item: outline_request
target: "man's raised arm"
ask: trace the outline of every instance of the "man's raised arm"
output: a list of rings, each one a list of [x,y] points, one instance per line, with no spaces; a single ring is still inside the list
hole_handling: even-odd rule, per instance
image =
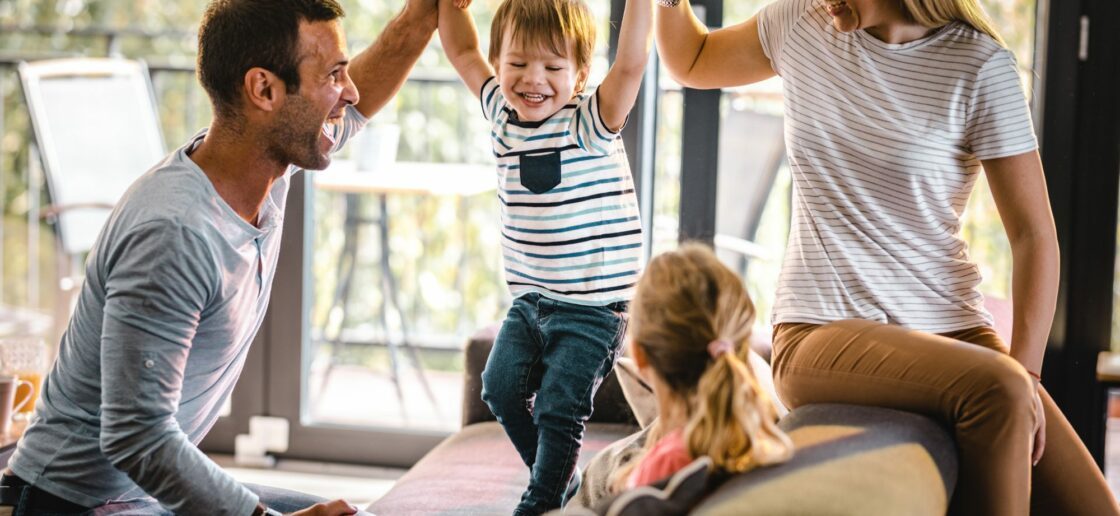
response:
[[[356,107],[367,118],[371,117],[395,96],[406,80],[409,73],[430,40],[436,28],[438,12],[436,0],[408,0],[401,12],[391,20],[375,41],[352,60],[349,73],[359,92],[360,97]]]

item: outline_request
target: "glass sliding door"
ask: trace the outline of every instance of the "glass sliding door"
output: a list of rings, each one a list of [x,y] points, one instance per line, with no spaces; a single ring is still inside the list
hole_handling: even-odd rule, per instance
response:
[[[288,456],[409,466],[442,438],[460,428],[464,345],[472,333],[501,322],[510,303],[501,260],[496,173],[490,145],[490,130],[474,95],[462,85],[435,38],[399,95],[341,152],[327,170],[297,174],[289,200],[282,256],[272,300],[265,372],[267,411],[292,423]],[[606,73],[609,0],[588,1],[602,26],[589,84],[597,84]],[[485,39],[497,0],[474,3],[471,8]]]

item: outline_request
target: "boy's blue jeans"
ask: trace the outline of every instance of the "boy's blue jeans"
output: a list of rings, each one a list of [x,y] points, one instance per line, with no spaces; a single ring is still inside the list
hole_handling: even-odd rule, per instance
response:
[[[501,424],[530,471],[530,482],[514,514],[539,514],[561,506],[576,466],[585,425],[592,412],[592,399],[603,379],[612,369],[619,353],[625,330],[625,303],[594,307],[562,302],[531,293],[515,299],[499,332],[483,373],[482,397]]]

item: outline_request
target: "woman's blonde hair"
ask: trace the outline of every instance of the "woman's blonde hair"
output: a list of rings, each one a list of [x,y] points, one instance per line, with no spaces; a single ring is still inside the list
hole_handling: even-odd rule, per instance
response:
[[[1002,46],[1006,44],[996,29],[991,19],[977,0],[900,0],[905,12],[919,25],[932,28],[944,26],[954,21],[960,21],[966,23],[975,29],[990,36]]]
[[[574,61],[581,70],[590,67],[596,38],[594,19],[588,6],[581,0],[504,0],[496,12],[491,24],[491,33],[488,57],[491,65],[497,68],[502,45],[506,37],[528,46],[547,49],[560,56],[567,56],[569,51],[574,52]]]
[[[688,420],[683,433],[691,457],[709,456],[717,469],[736,474],[758,466],[786,461],[792,455],[792,445],[787,436],[776,426],[777,412],[772,400],[760,386],[747,361],[749,339],[755,315],[754,307],[739,277],[720,262],[708,247],[697,244],[687,244],[676,250],[659,255],[650,262],[639,282],[630,310],[629,328],[632,345],[640,347],[652,369],[676,395],[689,402]],[[642,459],[639,455],[615,479],[614,488],[623,487],[631,469]],[[732,351],[713,354],[708,349],[713,342],[731,344]],[[662,433],[655,427],[646,441],[646,452]]]

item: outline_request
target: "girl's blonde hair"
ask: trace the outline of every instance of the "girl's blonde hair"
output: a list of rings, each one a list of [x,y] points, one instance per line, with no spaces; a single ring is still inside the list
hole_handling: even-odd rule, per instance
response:
[[[990,36],[1002,46],[1007,45],[999,34],[990,18],[977,0],[901,0],[905,12],[917,23],[922,26],[932,28],[944,26],[954,21],[961,21]]]
[[[755,315],[754,307],[739,277],[720,262],[707,247],[697,244],[687,244],[676,250],[659,255],[650,262],[639,282],[630,310],[629,328],[632,345],[640,347],[652,369],[677,396],[688,401],[689,417],[683,433],[691,457],[709,456],[717,469],[736,474],[758,466],[786,461],[792,455],[792,445],[787,436],[776,426],[777,412],[772,400],[760,386],[747,361],[749,338]],[[632,469],[642,458],[644,451],[620,471],[613,485],[617,489],[623,486]],[[730,343],[734,351],[712,355],[708,347],[719,340]],[[656,442],[662,432],[655,427],[647,439],[646,452]]]
[[[594,18],[588,6],[581,0],[504,0],[496,11],[491,24],[491,33],[488,57],[492,66],[497,68],[502,45],[506,37],[528,46],[547,49],[560,56],[568,56],[569,52],[574,52],[574,61],[580,69],[590,68],[596,37]]]

